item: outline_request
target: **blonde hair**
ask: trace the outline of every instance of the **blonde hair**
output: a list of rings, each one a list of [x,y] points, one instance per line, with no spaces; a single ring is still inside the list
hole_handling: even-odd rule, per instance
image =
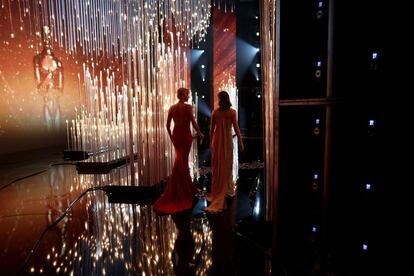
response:
[[[181,89],[180,87],[177,91],[177,98],[181,100],[185,94],[189,94],[190,90],[189,92],[189,89],[181,87]]]

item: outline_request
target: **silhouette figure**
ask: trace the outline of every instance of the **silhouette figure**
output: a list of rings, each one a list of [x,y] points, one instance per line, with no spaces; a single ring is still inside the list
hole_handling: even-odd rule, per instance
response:
[[[168,112],[167,123],[167,128],[168,134],[175,148],[176,156],[171,174],[168,181],[166,189],[162,196],[154,203],[153,208],[157,214],[170,214],[191,208],[193,203],[193,195],[198,192],[192,181],[189,170],[188,162],[188,158],[192,143],[192,134],[190,128],[191,123],[202,141],[204,137],[195,119],[191,105],[186,104],[189,98],[190,91],[184,87],[177,90],[178,103],[171,106]],[[172,135],[171,133],[171,121],[174,120],[174,127]]]

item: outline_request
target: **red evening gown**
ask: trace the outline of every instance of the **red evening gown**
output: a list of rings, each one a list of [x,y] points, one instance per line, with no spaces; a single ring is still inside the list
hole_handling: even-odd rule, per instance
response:
[[[192,143],[192,135],[189,127],[174,126],[172,137],[174,148],[175,148],[176,156],[171,174],[168,181],[165,191],[161,197],[154,203],[153,208],[157,214],[170,214],[182,211],[187,209],[192,208],[193,196],[197,191],[192,181],[190,174],[188,163],[188,158]]]

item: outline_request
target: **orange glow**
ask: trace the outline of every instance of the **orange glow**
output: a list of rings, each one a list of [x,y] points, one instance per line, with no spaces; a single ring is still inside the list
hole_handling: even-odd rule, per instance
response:
[[[37,43],[27,34],[28,28],[23,28],[11,36],[11,32],[9,18],[1,17],[0,22],[0,133],[0,153],[10,152],[61,144],[65,144],[65,127],[64,123],[66,119],[70,119],[74,117],[74,106],[79,105],[79,85],[76,73],[81,72],[81,67],[75,63],[75,60],[63,51],[57,48],[53,50],[58,58],[62,61],[64,69],[64,76],[63,93],[57,101],[60,107],[60,113],[61,129],[49,134],[46,127],[44,111],[44,97],[36,90],[36,86],[33,63],[33,59],[41,48],[33,46]]]

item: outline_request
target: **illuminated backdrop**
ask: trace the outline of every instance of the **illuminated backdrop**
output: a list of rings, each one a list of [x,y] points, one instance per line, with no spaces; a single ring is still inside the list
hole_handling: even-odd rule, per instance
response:
[[[173,152],[164,128],[165,124],[165,114],[169,106],[176,101],[175,92],[178,87],[189,87],[189,70],[188,57],[190,45],[204,38],[211,11],[209,1],[204,0],[182,1],[121,1],[103,0],[80,1],[75,0],[57,1],[29,1],[19,0],[2,5],[3,19],[10,23],[0,26],[8,31],[1,32],[8,38],[3,41],[12,40],[13,47],[22,47],[15,41],[21,32],[33,54],[25,63],[27,79],[31,62],[36,54],[44,55],[32,61],[32,75],[43,91],[42,95],[47,94],[43,105],[56,110],[61,101],[60,96],[64,94],[59,88],[60,72],[53,70],[63,68],[65,85],[63,91],[69,90],[78,102],[69,104],[70,115],[62,117],[66,123],[64,128],[68,134],[67,147],[76,150],[95,152],[106,150],[105,161],[126,156],[133,158],[138,155],[137,165],[131,164],[130,168],[131,184],[151,184],[166,176],[170,170]],[[72,74],[74,79],[66,78],[71,69],[66,70],[63,60],[65,56],[74,58],[76,71]],[[54,53],[45,54],[47,49],[50,43]],[[3,90],[10,89],[6,79]],[[13,103],[8,103],[9,109],[15,108]],[[44,76],[38,76],[39,67],[42,71]],[[16,122],[4,132],[17,126]],[[39,112],[40,102],[34,114]],[[44,118],[47,127],[48,114]],[[17,143],[16,148],[21,149],[21,144]],[[28,88],[22,86],[21,93]],[[23,101],[19,94],[17,101]]]

